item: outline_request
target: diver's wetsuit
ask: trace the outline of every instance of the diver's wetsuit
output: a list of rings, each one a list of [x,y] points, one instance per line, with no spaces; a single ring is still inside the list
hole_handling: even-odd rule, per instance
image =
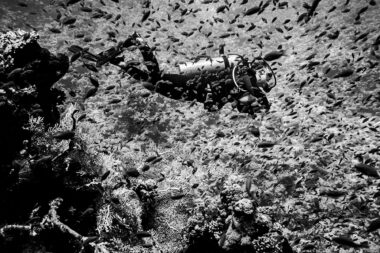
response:
[[[150,82],[153,86],[155,91],[173,99],[196,100],[204,104],[205,110],[214,111],[222,108],[226,103],[231,102],[239,111],[253,114],[261,109],[269,110],[270,105],[265,95],[261,89],[255,85],[257,82],[254,71],[250,69],[245,70],[249,75],[253,86],[250,92],[240,90],[235,85],[232,79],[232,69],[228,67],[217,72],[212,73],[204,71],[193,76],[188,76],[177,73],[164,73],[160,71],[158,61],[154,55],[154,51],[145,43],[136,43],[140,44],[138,48],[142,54],[148,73],[133,66],[126,66],[124,70],[135,79]],[[257,100],[252,102],[243,102],[239,99],[251,93]],[[129,39],[128,43],[132,43]]]

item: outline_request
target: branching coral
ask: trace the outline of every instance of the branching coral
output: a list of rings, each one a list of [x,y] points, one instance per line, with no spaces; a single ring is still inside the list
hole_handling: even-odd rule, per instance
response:
[[[21,50],[28,45],[35,43],[39,37],[39,35],[33,31],[28,32],[21,30],[15,31],[10,31],[6,33],[0,34],[0,72],[6,71],[13,67],[15,62],[14,56],[16,52]]]
[[[206,241],[213,242],[217,241],[220,248],[228,252],[246,249],[254,250],[254,252],[282,252],[281,243],[283,237],[273,229],[272,224],[269,218],[263,214],[257,212],[257,204],[255,200],[251,198],[251,192],[247,192],[245,182],[242,177],[230,176],[222,185],[220,193],[216,196],[205,196],[198,201],[192,215],[189,219],[186,227],[184,231],[184,236],[188,244],[191,245]]]
[[[155,198],[157,194],[156,190],[157,186],[155,180],[139,180],[130,188],[126,187],[122,187],[112,190],[109,197],[111,199],[111,203],[106,202],[100,209],[98,217],[98,224],[97,228],[102,238],[107,239],[117,238],[121,239],[124,243],[132,246],[137,244],[139,240],[137,234],[144,231],[147,223],[154,210]]]
[[[94,235],[96,222],[95,212],[102,190],[94,181],[97,176],[96,170],[97,166],[95,157],[86,153],[84,145],[79,138],[56,138],[64,135],[57,135],[54,131],[61,130],[68,132],[66,126],[72,124],[73,119],[73,113],[68,117],[60,118],[57,105],[63,100],[62,93],[55,89],[51,89],[52,85],[65,74],[68,68],[68,58],[63,55],[55,56],[46,49],[41,48],[37,42],[38,35],[33,32],[29,33],[18,31],[0,35],[1,64],[0,73],[0,117],[2,121],[0,128],[0,205],[8,207],[0,209],[0,252],[21,252],[23,246],[35,244],[42,246],[61,248],[71,253],[76,246],[71,243],[73,238],[79,240],[82,244],[89,241],[80,234]],[[71,131],[74,137],[76,130],[74,126]],[[59,242],[55,240],[65,234]],[[60,219],[57,211],[60,205]],[[54,124],[58,124],[53,128],[48,128]],[[50,206],[48,211],[49,202],[54,199]]]

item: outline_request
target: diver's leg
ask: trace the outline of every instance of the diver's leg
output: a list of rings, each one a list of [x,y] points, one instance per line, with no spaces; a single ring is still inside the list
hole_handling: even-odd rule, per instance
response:
[[[127,38],[123,43],[122,41],[122,46],[125,48],[132,47],[130,46],[135,46],[139,44],[138,37],[140,36],[135,32]]]
[[[258,99],[258,103],[264,107],[265,109],[269,110],[270,108],[270,104],[265,94],[260,88],[256,87],[254,87],[254,91],[253,95]]]
[[[127,73],[133,78],[139,81],[149,81],[150,77],[149,73],[146,73],[146,72],[139,69],[133,66],[126,66],[122,69]]]
[[[146,46],[144,46],[141,39],[140,40],[140,35],[135,32],[127,38],[124,42],[120,43],[119,47],[127,48],[133,46],[138,46],[143,56],[145,62],[148,60],[150,56]],[[137,80],[142,81],[151,81],[152,77],[151,74],[152,70],[149,63],[147,66],[149,73],[137,68],[132,65],[118,65],[126,72],[132,77]],[[155,58],[152,59],[155,60]]]
[[[159,79],[160,81],[160,71],[158,62],[154,54],[154,49],[149,47],[147,44],[148,43],[142,43],[139,45],[139,49],[142,55],[144,60],[144,64],[145,64],[151,76],[152,80],[152,82],[157,82]]]

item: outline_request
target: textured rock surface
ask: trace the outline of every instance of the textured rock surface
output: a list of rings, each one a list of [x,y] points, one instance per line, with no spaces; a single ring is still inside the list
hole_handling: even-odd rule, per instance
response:
[[[2,56],[2,68],[0,68],[0,117],[4,124],[1,124],[0,139],[1,146],[0,161],[10,161],[20,149],[23,140],[28,139],[27,134],[23,128],[28,123],[29,115],[44,117],[46,123],[53,124],[57,122],[59,118],[59,114],[57,105],[63,102],[64,96],[62,92],[52,87],[56,81],[60,79],[68,70],[68,58],[63,55],[56,56],[52,54],[46,49],[40,47],[37,41],[38,35],[33,32],[29,33],[19,30],[16,32],[10,32],[0,35],[0,47],[3,51]]]

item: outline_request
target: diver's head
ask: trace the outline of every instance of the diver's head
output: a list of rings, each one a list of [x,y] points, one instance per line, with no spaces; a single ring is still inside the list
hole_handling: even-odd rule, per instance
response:
[[[251,62],[246,58],[239,56],[235,66],[233,67],[232,74],[233,80],[236,86],[240,90],[245,91],[247,90],[247,83],[251,83],[248,86],[257,86],[262,88],[265,92],[269,92],[276,84],[276,78],[274,73],[272,69],[269,65],[264,59],[260,58],[254,58]],[[243,79],[238,76],[245,78],[245,79],[249,76],[250,81],[245,80],[242,86],[238,79]]]
[[[255,76],[257,81],[257,85],[262,88],[266,92],[270,92],[270,91],[276,84],[276,79],[273,71],[267,63],[267,62],[262,59],[256,59],[250,63],[250,68],[255,72]]]

